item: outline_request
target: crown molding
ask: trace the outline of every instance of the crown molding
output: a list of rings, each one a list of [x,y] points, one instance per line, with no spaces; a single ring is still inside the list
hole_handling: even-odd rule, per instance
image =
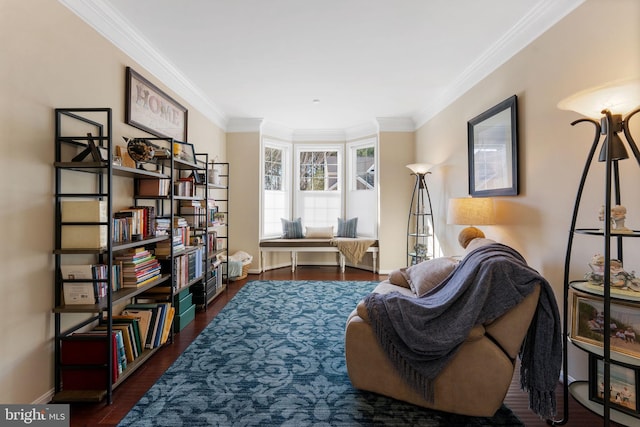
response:
[[[272,122],[272,121],[265,120],[261,123],[260,130],[261,136],[272,137],[284,141],[289,142],[293,142],[293,130],[279,123]]]
[[[508,31],[498,40],[478,57],[470,66],[465,69],[449,87],[438,96],[432,99],[431,103],[413,116],[417,129],[423,125],[491,73],[510,59],[563,18],[583,3],[586,0],[541,0]]]
[[[104,0],[57,0],[69,9],[100,34],[144,68],[165,85],[170,88],[205,116],[226,132],[227,116],[215,105],[170,62],[162,56],[158,50],[136,31],[122,15],[117,12]]]
[[[233,133],[254,132],[258,133],[261,132],[261,128],[264,121],[264,118],[230,118],[227,122],[226,133]]]
[[[408,117],[379,117],[376,119],[379,125],[379,130],[386,132],[411,132],[415,131],[416,127],[414,122],[412,118]]]
[[[329,141],[333,142],[338,141],[346,141],[345,129],[295,129],[293,132],[293,142],[322,142]]]

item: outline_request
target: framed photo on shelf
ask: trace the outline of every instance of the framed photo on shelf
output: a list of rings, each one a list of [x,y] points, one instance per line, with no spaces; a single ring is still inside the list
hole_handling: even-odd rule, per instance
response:
[[[628,366],[611,362],[610,367],[610,393],[609,397],[611,406],[618,410],[636,415],[638,414],[638,405],[637,401],[638,391],[638,372],[635,368]],[[604,363],[603,358],[590,353],[589,358],[589,399],[599,403],[604,403]]]
[[[617,302],[610,302],[610,325],[604,325],[604,306],[602,298],[572,292],[573,297],[571,330],[570,335],[573,340],[599,346],[603,346],[605,332],[609,334],[611,350],[634,357],[640,358],[640,311],[633,305]]]
[[[469,195],[476,197],[503,196],[517,195],[519,191],[518,182],[518,143],[517,96],[513,95],[505,100],[467,122],[468,134],[468,141]]]
[[[179,151],[178,158],[188,163],[192,164],[196,164],[195,149],[193,144],[181,142]],[[174,142],[174,144],[178,144],[178,142]]]
[[[188,110],[130,67],[126,67],[125,108],[125,123],[159,137],[167,137],[182,141],[187,140],[187,126]]]

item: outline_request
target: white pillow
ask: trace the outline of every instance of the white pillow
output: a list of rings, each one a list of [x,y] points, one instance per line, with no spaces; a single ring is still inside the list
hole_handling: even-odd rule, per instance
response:
[[[333,238],[333,226],[321,227],[315,227],[307,226],[305,236],[307,238]]]

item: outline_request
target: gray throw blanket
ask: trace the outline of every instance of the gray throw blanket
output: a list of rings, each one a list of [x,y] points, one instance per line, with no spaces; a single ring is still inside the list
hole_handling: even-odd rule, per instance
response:
[[[521,385],[529,394],[530,408],[541,417],[550,418],[556,414],[556,402],[555,389],[558,381],[562,359],[562,337],[558,310],[554,294],[548,282],[537,272],[528,266],[522,256],[512,248],[498,243],[480,247],[469,253],[444,281],[422,297],[411,297],[397,293],[368,295],[364,300],[373,329],[382,347],[403,378],[424,396],[426,400],[433,401],[433,381],[464,342],[473,326],[493,321],[519,303],[534,290],[536,284],[541,284],[541,293],[535,315],[519,353],[521,360]]]

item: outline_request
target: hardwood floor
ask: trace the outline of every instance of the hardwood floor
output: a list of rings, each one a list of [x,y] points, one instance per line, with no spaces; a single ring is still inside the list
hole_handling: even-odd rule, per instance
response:
[[[82,426],[92,427],[103,426],[115,426],[206,326],[247,281],[256,280],[368,280],[377,281],[385,277],[362,270],[347,268],[345,273],[341,273],[337,267],[308,267],[300,266],[294,274],[287,268],[274,270],[258,275],[251,275],[246,279],[231,283],[229,289],[212,302],[206,311],[199,311],[194,321],[174,337],[174,343],[164,347],[114,391],[112,404],[71,404],[71,427]],[[528,409],[528,395],[520,390],[518,368],[514,377],[505,402],[528,427],[540,427],[548,425]],[[564,425],[585,427],[604,425],[602,418],[587,410],[571,398],[569,398],[569,422]],[[562,415],[562,387],[558,385],[558,412]]]

